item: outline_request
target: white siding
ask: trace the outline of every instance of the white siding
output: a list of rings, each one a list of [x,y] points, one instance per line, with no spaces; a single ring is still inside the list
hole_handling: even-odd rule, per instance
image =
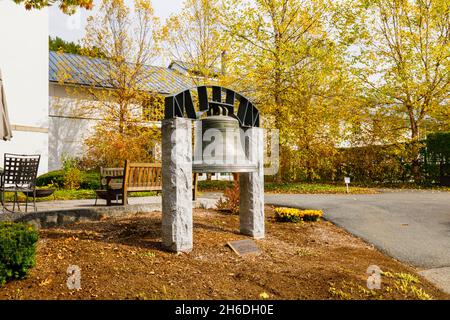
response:
[[[67,93],[65,87],[55,83],[50,83],[49,90],[50,95],[49,106],[49,170],[56,170],[61,168],[62,164],[62,157],[66,155],[72,157],[78,157],[82,155],[84,147],[82,142],[93,132],[92,129],[98,121],[92,120],[73,118],[81,103],[95,104],[97,102],[82,99],[79,97],[75,97]]]
[[[101,119],[101,115],[95,115],[91,113],[79,116],[83,106],[89,106],[87,110],[95,110],[95,106],[103,103],[94,100],[76,87],[61,85],[57,83],[50,83],[49,88],[49,170],[56,170],[61,168],[63,156],[78,157],[82,156],[85,149],[84,140],[94,132],[94,128],[98,121],[94,119]],[[160,122],[142,123],[143,126],[154,125],[160,127]],[[157,146],[154,151],[158,156],[161,156]],[[140,111],[140,108],[135,109]]]

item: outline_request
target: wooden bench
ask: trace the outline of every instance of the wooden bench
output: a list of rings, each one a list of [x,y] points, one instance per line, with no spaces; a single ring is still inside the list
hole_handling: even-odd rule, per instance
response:
[[[121,199],[121,204],[123,205],[128,203],[128,192],[139,192],[162,191],[161,163],[143,163],[131,162],[127,160],[124,167],[121,171],[120,175],[115,175],[107,176],[106,178],[107,206],[111,205],[111,201],[115,198],[117,200],[119,194]],[[120,189],[115,186],[113,181],[117,181],[119,178],[123,181]]]
[[[108,200],[108,197],[115,197],[115,200],[118,201],[122,194],[123,180],[122,176],[124,169],[123,167],[117,168],[108,168],[100,167],[100,189],[95,191],[96,195],[95,205],[97,205],[98,198]],[[108,181],[107,177],[121,177],[116,179]],[[116,192],[113,191],[116,190]]]
[[[113,199],[117,200],[121,197],[121,204],[123,205],[128,203],[128,193],[133,192],[137,192],[162,191],[162,178],[161,163],[143,163],[131,162],[127,160],[124,168],[120,170],[120,174],[117,174],[116,168],[110,168],[112,172],[112,175],[106,176],[106,197],[107,205],[110,206]],[[197,174],[193,174],[193,199],[194,201],[197,191]],[[117,182],[119,178],[122,182],[121,187],[117,188]]]
[[[128,192],[137,192],[158,191],[162,191],[161,163],[139,163],[126,161],[125,163],[123,185],[123,191],[122,204],[127,204]]]

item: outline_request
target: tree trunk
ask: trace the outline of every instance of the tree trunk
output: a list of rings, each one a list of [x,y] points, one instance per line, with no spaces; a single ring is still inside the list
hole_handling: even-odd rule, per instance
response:
[[[281,120],[283,119],[281,112],[282,100],[281,94],[282,76],[282,67],[280,58],[280,54],[281,40],[280,33],[274,27],[275,53],[275,64],[274,85],[273,89],[275,106],[275,126],[279,131],[280,137],[282,134],[282,124]],[[279,160],[279,166],[278,171],[275,177],[275,183],[281,183],[283,178],[283,173],[285,165],[283,160],[285,153],[284,147],[280,141],[279,151],[280,149]]]
[[[118,125],[119,133],[123,135],[125,131],[126,120],[125,117],[126,117],[125,114],[126,106],[123,105],[125,104],[120,103],[119,110],[119,121]]]
[[[412,174],[415,183],[420,183],[421,181],[420,155],[419,134],[418,124],[415,118],[414,119],[414,114],[410,110],[409,114],[411,133],[412,147],[411,145],[412,161],[411,166]]]
[[[281,137],[282,126],[281,122],[282,116],[280,109],[282,103],[279,91],[278,92],[279,85],[277,85],[281,82],[280,78],[279,69],[275,73],[275,83],[277,84],[275,90],[274,95],[275,107],[276,109],[274,113],[275,115],[275,126],[279,131]],[[285,151],[285,146],[280,143],[279,150],[280,151],[279,156],[279,162],[278,171],[275,176],[275,183],[281,183],[283,178],[283,173],[285,164],[283,160],[285,155],[287,154]]]

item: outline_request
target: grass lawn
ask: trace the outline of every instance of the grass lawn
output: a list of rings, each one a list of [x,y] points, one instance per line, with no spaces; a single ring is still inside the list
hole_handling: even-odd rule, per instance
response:
[[[346,193],[345,186],[339,186],[327,184],[286,183],[282,184],[269,183],[265,183],[265,192],[282,193],[316,193],[331,194]],[[75,190],[61,189],[57,189],[51,196],[36,199],[37,202],[43,201],[64,200],[89,199],[95,199],[96,195],[94,190],[84,189]],[[233,182],[227,181],[200,181],[198,187],[199,192],[214,191],[222,191],[228,187],[232,187]],[[357,194],[363,194],[376,193],[376,189],[360,187],[350,187],[350,193]],[[134,197],[153,196],[158,194],[155,192],[135,192],[130,193],[130,197]],[[6,193],[5,197],[7,202],[13,201],[13,193]],[[18,193],[19,201],[25,201],[25,195]]]
[[[310,194],[339,194],[348,193],[345,185],[322,184],[318,183],[283,183],[279,184],[275,183],[265,183],[265,192],[282,193],[287,193]],[[349,186],[349,193],[354,194],[370,194],[377,193],[377,190],[373,188],[361,187]]]
[[[443,191],[450,192],[450,187],[446,186],[428,185],[419,185],[412,183],[399,183],[395,184],[388,184],[376,185],[372,186],[375,187],[379,189],[390,189],[409,190],[428,190]],[[364,187],[371,187],[363,184],[355,184],[355,186]]]
[[[95,199],[96,195],[95,190],[87,190],[81,189],[77,190],[57,189],[52,195],[48,197],[37,198],[36,201],[38,202],[42,201],[65,200],[88,199]],[[132,197],[136,197],[149,196],[156,195],[156,192],[133,192],[128,196]],[[13,201],[14,193],[6,193],[5,197],[7,202]],[[21,193],[18,193],[19,201],[25,201],[26,196]],[[28,200],[31,201],[31,198]]]
[[[249,238],[239,234],[239,216],[222,214],[211,210],[194,210],[194,250],[188,254],[175,254],[163,250],[161,246],[161,216],[159,212],[145,213],[133,216],[109,218],[98,221],[82,222],[51,229],[41,229],[37,250],[37,263],[26,279],[8,282],[0,291],[0,299],[259,299],[263,298],[278,299],[450,299],[449,295],[441,292],[417,274],[415,270],[385,255],[366,243],[327,221],[300,223],[279,223],[274,220],[273,208],[266,206],[266,238],[256,242],[262,252],[258,255],[238,256],[225,244],[229,241]],[[378,265],[383,272],[381,290],[369,290],[366,285],[366,270],[371,265]],[[78,265],[81,271],[81,290],[69,290],[66,285],[67,269],[71,265]]]
[[[265,183],[265,192],[280,193],[325,194],[342,194],[347,192],[345,185],[339,185],[315,183]],[[199,181],[198,187],[199,191],[222,191],[226,188],[232,187],[233,182],[229,181]],[[373,188],[352,186],[348,189],[351,194],[370,194],[377,193],[377,190]]]
[[[280,193],[314,194],[343,194],[347,192],[346,188],[344,184],[320,183],[304,183],[300,182],[296,183],[283,183],[265,182],[265,192]],[[428,190],[445,191],[450,192],[450,187],[438,186],[423,186],[410,183],[396,184],[383,184],[365,185],[357,183],[351,183],[349,189],[349,194],[373,194],[378,193],[380,189],[394,189],[406,190],[410,189],[419,190]],[[199,191],[222,191],[226,188],[230,188],[234,185],[232,181],[199,181],[198,187]]]

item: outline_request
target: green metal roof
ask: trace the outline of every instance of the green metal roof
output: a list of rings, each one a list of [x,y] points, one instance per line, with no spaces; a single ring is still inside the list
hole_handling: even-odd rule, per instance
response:
[[[49,81],[54,82],[62,82],[70,84],[101,87],[114,89],[114,82],[108,77],[109,69],[107,59],[86,57],[81,55],[49,51]],[[193,86],[192,81],[187,77],[174,70],[168,68],[145,65],[142,77],[139,82],[142,90],[164,94],[170,94]]]

